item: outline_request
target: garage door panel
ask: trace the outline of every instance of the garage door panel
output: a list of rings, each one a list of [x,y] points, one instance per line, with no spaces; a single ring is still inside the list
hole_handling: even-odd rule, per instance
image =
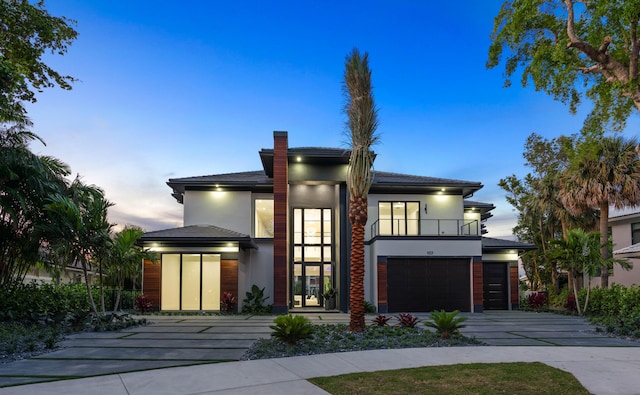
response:
[[[470,265],[468,259],[392,259],[388,260],[387,287],[389,312],[424,312],[442,309],[449,311],[453,310],[470,311]]]

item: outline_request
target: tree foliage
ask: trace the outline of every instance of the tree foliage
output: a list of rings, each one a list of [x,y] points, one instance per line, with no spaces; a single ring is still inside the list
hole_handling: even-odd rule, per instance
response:
[[[75,21],[62,17],[51,16],[44,8],[44,0],[32,3],[27,0],[0,0],[0,122],[24,122],[27,118],[23,102],[36,102],[36,92],[56,85],[67,90],[71,89],[71,83],[76,80],[70,76],[62,75],[43,62],[42,58],[46,53],[64,55],[68,48],[77,37],[77,33],[72,27]]]
[[[603,124],[614,130],[622,130],[634,108],[640,109],[640,87],[638,83],[638,61],[640,53],[640,39],[638,33],[638,24],[640,17],[640,0],[607,0],[591,1],[569,0],[509,0],[504,2],[495,20],[487,64],[488,69],[504,64],[505,86],[511,86],[512,78],[521,72],[521,85],[526,86],[532,83],[535,89],[543,91],[565,104],[575,113],[585,96],[593,102],[594,107],[584,124],[587,130],[602,130]]]
[[[41,242],[48,237],[43,227],[51,221],[50,214],[42,209],[48,202],[49,197],[63,191],[66,187],[65,176],[69,175],[69,169],[67,165],[53,157],[36,155],[29,150],[28,143],[39,139],[36,135],[29,131],[26,124],[17,124],[0,127],[0,287],[8,289],[22,282],[28,270],[40,260]]]
[[[375,105],[371,82],[371,71],[369,67],[367,52],[361,55],[357,49],[353,49],[351,53],[346,57],[343,89],[346,101],[344,110],[348,118],[347,123],[350,134],[351,152],[346,181],[350,193],[349,214],[352,232],[350,270],[351,277],[350,296],[350,331],[361,332],[366,328],[365,319],[364,292],[364,227],[367,221],[367,195],[373,180],[373,164],[375,156],[370,147],[379,140],[376,130],[378,125],[377,110]]]
[[[610,249],[608,245],[608,233],[609,211],[610,206],[620,209],[624,207],[636,207],[640,205],[640,162],[638,140],[634,138],[625,138],[621,136],[599,136],[587,135],[576,141],[569,150],[569,167],[562,177],[563,189],[560,194],[560,198],[567,209],[574,214],[579,214],[589,210],[597,210],[599,215],[599,224],[601,251],[602,258],[606,261],[610,256]],[[601,275],[601,284],[604,288],[608,287],[608,267],[603,265]]]

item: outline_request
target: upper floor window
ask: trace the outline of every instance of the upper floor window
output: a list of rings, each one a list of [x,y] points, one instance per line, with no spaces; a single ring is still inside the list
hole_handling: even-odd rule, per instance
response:
[[[397,202],[379,202],[379,206],[378,210],[379,216],[379,235],[418,235],[419,231],[420,213],[419,214],[420,202],[405,202],[399,201]]]
[[[259,238],[274,238],[274,203],[273,199],[255,199],[254,228],[254,237]]]
[[[640,223],[633,223],[632,225],[631,223],[632,240],[632,244],[635,244],[640,243]]]

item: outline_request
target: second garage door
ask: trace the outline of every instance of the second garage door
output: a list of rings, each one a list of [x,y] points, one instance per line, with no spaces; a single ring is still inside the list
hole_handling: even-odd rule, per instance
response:
[[[455,259],[415,258],[391,259],[387,260],[387,291],[389,312],[425,312],[443,309],[447,311],[459,310],[470,312],[470,264],[468,258]]]

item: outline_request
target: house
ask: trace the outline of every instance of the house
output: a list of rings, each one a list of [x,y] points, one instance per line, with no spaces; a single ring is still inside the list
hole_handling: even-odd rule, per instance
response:
[[[609,221],[609,225],[613,242],[613,252],[614,258],[622,258],[626,259],[633,265],[631,270],[626,271],[619,268],[614,268],[613,274],[609,277],[609,283],[615,283],[626,286],[636,285],[640,285],[640,208],[634,208],[628,207],[620,210],[610,209]]]
[[[167,181],[173,196],[184,208],[184,227],[148,232],[138,242],[144,246],[160,253],[159,263],[143,262],[143,291],[160,310],[219,310],[221,292],[231,292],[241,302],[245,293],[255,284],[264,287],[275,312],[322,309],[325,304],[322,294],[330,286],[337,290],[337,310],[348,311],[349,283],[350,225],[348,218],[348,192],[345,181],[350,150],[329,148],[288,148],[288,132],[273,132],[274,147],[259,151],[263,169],[256,171],[171,179]],[[514,309],[518,307],[518,253],[534,246],[525,244],[483,237],[483,221],[490,217],[494,205],[467,200],[482,187],[482,183],[375,171],[375,176],[368,198],[368,219],[365,238],[365,298],[383,312],[450,310],[481,312],[485,309]]]

